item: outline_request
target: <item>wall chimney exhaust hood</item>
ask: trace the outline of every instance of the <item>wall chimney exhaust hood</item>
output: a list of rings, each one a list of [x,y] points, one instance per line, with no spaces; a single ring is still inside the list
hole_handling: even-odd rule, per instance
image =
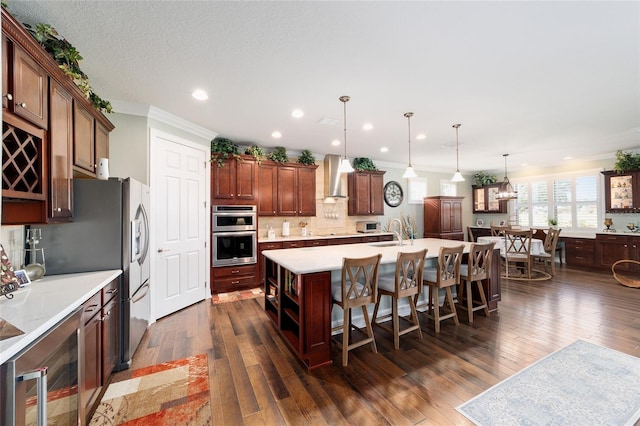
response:
[[[324,175],[325,201],[329,198],[346,198],[346,195],[342,193],[341,182],[341,173],[339,169],[341,162],[341,155],[327,154],[324,159]]]

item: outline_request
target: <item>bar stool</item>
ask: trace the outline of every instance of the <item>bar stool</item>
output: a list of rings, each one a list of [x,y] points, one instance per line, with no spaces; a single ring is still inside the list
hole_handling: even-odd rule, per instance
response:
[[[378,353],[371,324],[368,314],[366,305],[376,303],[379,266],[382,255],[378,254],[367,258],[343,258],[343,264],[341,282],[332,284],[332,301],[343,309],[343,325],[333,328],[332,332],[342,330],[342,366],[348,366],[348,351],[364,345],[370,343],[374,353]],[[349,344],[349,339],[352,328],[362,332],[363,330],[351,323],[351,309],[361,307],[366,325],[366,333],[368,337],[353,343]]]
[[[464,245],[453,247],[440,247],[438,259],[436,267],[425,267],[423,273],[423,285],[429,286],[428,300],[426,304],[428,308],[427,316],[431,318],[435,321],[435,329],[436,333],[440,333],[440,322],[449,318],[453,318],[456,325],[459,325],[457,313],[453,299],[451,288],[459,285],[460,281],[460,269],[462,254],[464,249]],[[451,312],[441,316],[439,302],[439,288],[444,288],[446,292],[445,302],[449,305]],[[416,302],[419,295],[415,296]],[[422,303],[421,307],[426,305]]]
[[[495,242],[484,244],[471,244],[467,264],[461,264],[460,269],[460,277],[461,281],[458,288],[458,303],[461,308],[467,310],[469,323],[473,323],[473,312],[484,309],[485,315],[489,316],[488,306],[482,284],[482,280],[489,279],[491,272],[492,259]],[[474,306],[472,287],[472,282],[476,283],[480,301],[478,305]],[[466,308],[463,303],[466,294]]]
[[[425,257],[426,257],[427,249],[416,252],[406,253],[398,252],[394,276],[385,276],[379,277],[377,299],[373,314],[372,323],[392,333],[394,338],[394,346],[397,351],[399,348],[399,339],[401,335],[417,330],[420,339],[422,339],[422,335],[415,305],[414,297],[420,294],[422,287],[422,280]],[[391,317],[393,328],[390,328],[377,322],[377,316],[380,303],[383,295],[392,297],[392,313],[378,318],[381,320]],[[398,316],[398,300],[405,297],[408,299],[411,312],[411,318]],[[400,330],[400,318],[411,324],[410,326]]]

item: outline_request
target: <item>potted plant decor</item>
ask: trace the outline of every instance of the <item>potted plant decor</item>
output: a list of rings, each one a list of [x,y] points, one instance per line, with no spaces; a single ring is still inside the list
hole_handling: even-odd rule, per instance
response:
[[[353,168],[357,171],[375,171],[379,170],[377,168],[371,159],[364,157],[356,157],[353,161]]]
[[[492,184],[498,181],[495,175],[489,174],[483,171],[480,171],[472,175],[472,178],[476,186],[481,186],[479,187]]]
[[[211,161],[216,161],[218,167],[223,167],[225,160],[232,156],[239,159],[239,147],[233,142],[230,139],[217,137],[211,141]]]
[[[311,151],[306,149],[302,151],[300,156],[297,161],[298,163],[306,165],[314,165],[315,163],[315,159]]]
[[[262,160],[267,157],[266,156],[264,149],[256,145],[252,145],[244,149],[244,154],[253,156],[256,160],[258,164],[261,164]]]
[[[621,150],[616,151],[616,161],[614,166],[614,170],[618,173],[623,173],[629,171],[629,170],[640,169],[640,154],[635,154],[632,152],[624,152]]]
[[[268,159],[279,163],[284,163],[288,162],[288,156],[284,147],[277,147],[268,155]]]

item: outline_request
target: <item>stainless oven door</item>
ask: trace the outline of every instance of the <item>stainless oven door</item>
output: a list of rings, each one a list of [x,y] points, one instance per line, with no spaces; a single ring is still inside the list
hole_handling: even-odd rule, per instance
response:
[[[212,234],[212,263],[214,267],[219,266],[230,266],[256,263],[257,259],[257,231],[241,231],[239,232],[216,232]]]
[[[212,215],[212,232],[250,231],[251,230],[255,231],[257,228],[257,217],[256,212],[220,212],[214,211]]]

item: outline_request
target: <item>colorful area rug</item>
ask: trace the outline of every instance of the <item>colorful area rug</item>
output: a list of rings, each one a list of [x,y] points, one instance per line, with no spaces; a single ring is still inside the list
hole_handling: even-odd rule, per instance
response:
[[[90,422],[90,426],[107,425],[125,425],[129,426],[156,425],[192,425],[197,426],[211,424],[211,414],[207,354],[202,354],[191,357],[147,367],[133,371],[130,379],[110,384]]]
[[[633,425],[640,417],[640,358],[578,340],[572,344],[547,356],[458,407],[457,410],[478,425],[599,425]]]
[[[212,304],[218,304],[237,301],[242,300],[252,299],[260,297],[264,297],[263,289],[261,287],[247,290],[231,292],[227,293],[221,293],[212,295]]]
[[[547,272],[532,268],[531,273],[530,279],[525,272],[514,267],[510,267],[508,277],[504,270],[500,277],[511,280],[528,281],[544,281],[549,280],[553,277]]]

